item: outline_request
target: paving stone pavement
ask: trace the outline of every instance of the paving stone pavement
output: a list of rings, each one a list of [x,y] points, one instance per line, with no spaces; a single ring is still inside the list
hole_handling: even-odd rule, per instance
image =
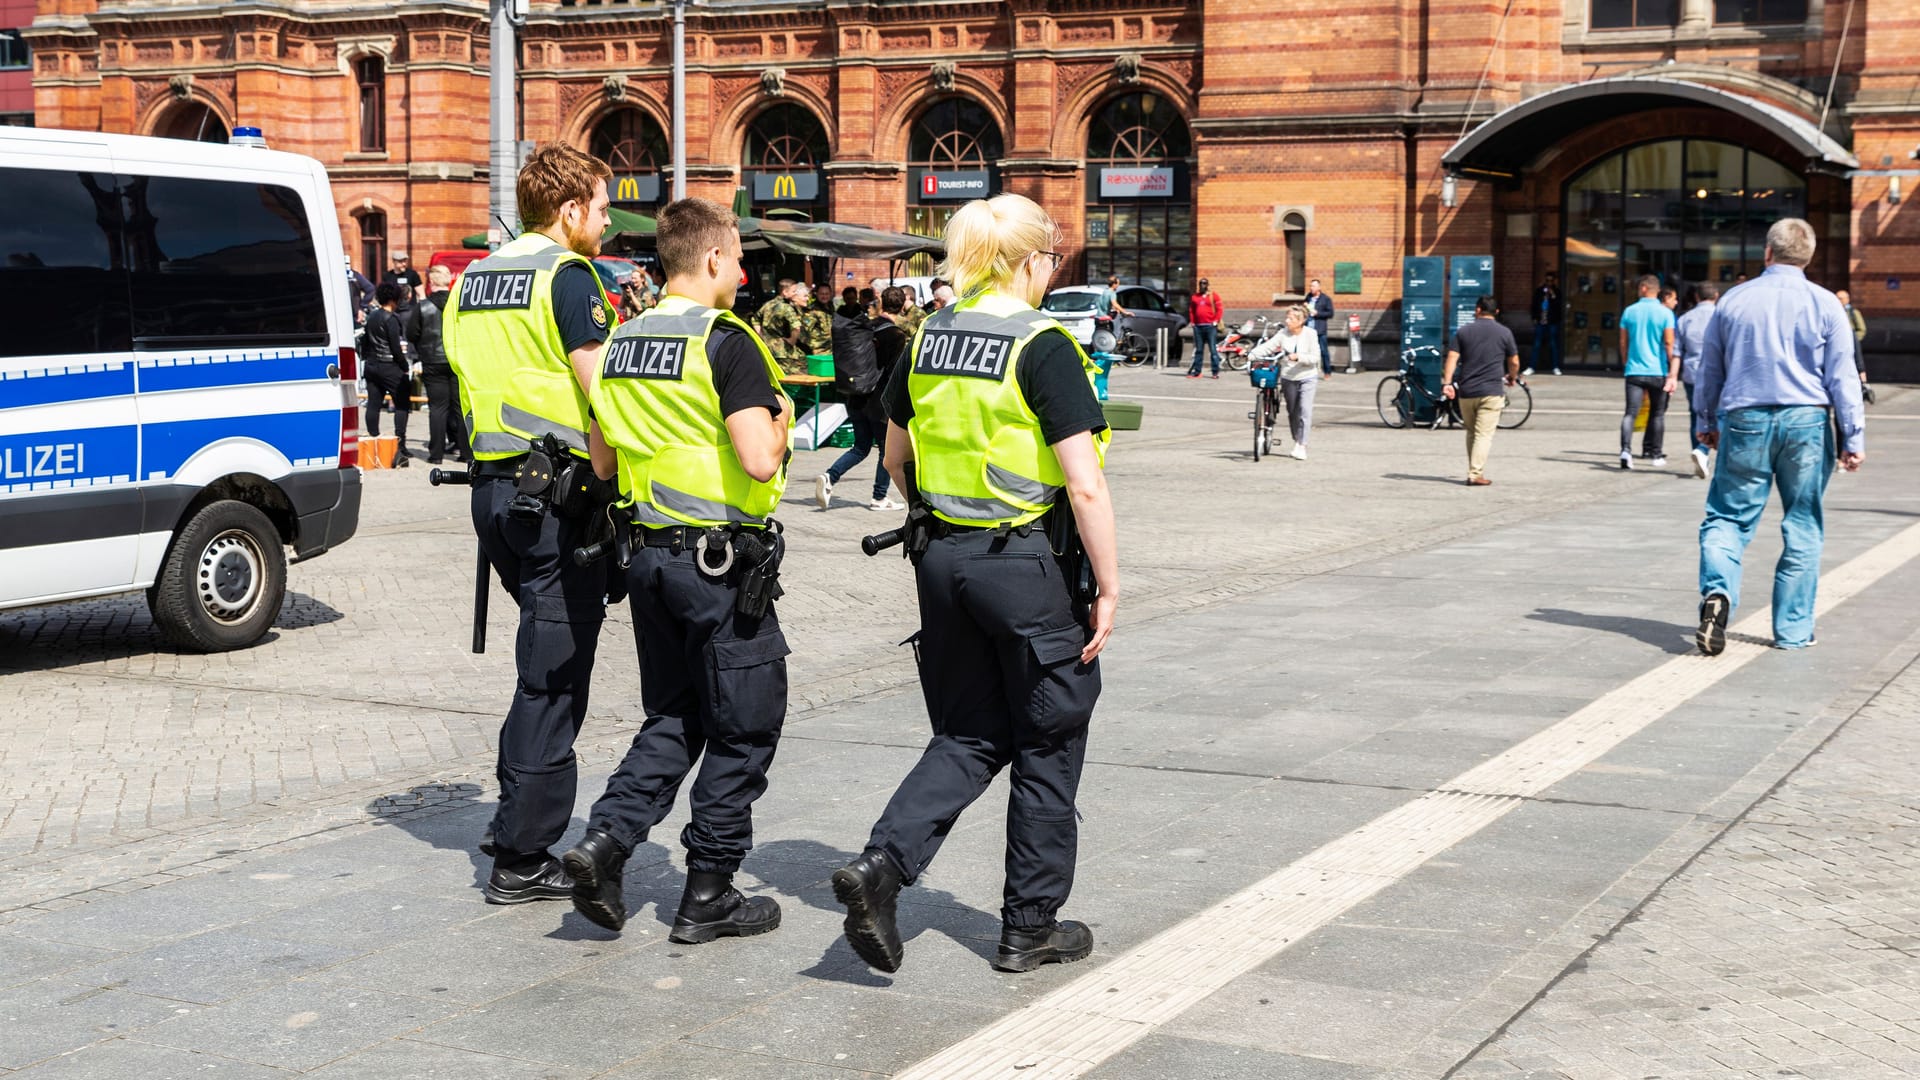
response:
[[[1920,663],[1915,663],[1880,691],[1831,740],[1560,979],[1456,1075],[1461,1080],[1611,1080],[1805,1077],[1862,1080],[1920,1076],[1920,803],[1913,780],[1920,758]]]
[[[371,476],[363,534],[337,552],[298,567],[273,641],[208,658],[160,650],[136,600],[0,615],[0,1070],[31,1076],[835,1077],[889,1074],[977,1030],[1529,736],[1685,649],[1699,485],[1680,471],[1619,473],[1610,449],[1618,384],[1606,379],[1536,379],[1536,419],[1495,441],[1492,489],[1463,489],[1459,432],[1385,431],[1372,415],[1373,376],[1325,383],[1311,461],[1247,461],[1241,387],[1121,371],[1115,393],[1147,402],[1147,430],[1121,434],[1112,465],[1127,582],[1084,788],[1081,859],[1073,909],[1100,938],[1093,962],[1013,978],[992,973],[1004,812],[990,796],[960,821],[928,879],[902,898],[910,964],[887,979],[865,970],[842,943],[826,874],[850,856],[925,737],[900,642],[913,620],[905,564],[858,556],[854,539],[890,522],[847,503],[826,514],[789,500],[794,707],[741,886],[779,897],[787,916],[779,934],[688,950],[663,940],[681,882],[675,812],[629,864],[629,930],[608,936],[555,904],[491,909],[474,898],[485,864],[469,847],[491,810],[491,740],[511,675],[510,624],[497,593],[488,654],[465,653],[471,543],[461,492],[427,489],[418,471]],[[1095,1068],[1101,1078],[1740,1075],[1711,1054],[1733,1044],[1725,1028],[1688,1043],[1706,1003],[1765,1038],[1756,1075],[1909,1076],[1913,1063],[1868,1040],[1913,1025],[1912,800],[1899,801],[1920,749],[1899,727],[1914,711],[1920,562],[1825,617],[1819,650],[1769,655]],[[1868,473],[1835,481],[1827,560],[1835,567],[1920,518],[1920,394],[1883,389]],[[582,812],[638,720],[624,612],[610,618],[582,753]],[[1856,1055],[1823,1073],[1784,1047],[1814,1033]],[[1559,1000],[1618,957],[1624,972],[1537,1034]],[[1659,1069],[1613,1071],[1619,1047],[1659,1043]],[[1658,957],[1622,944],[1671,921]],[[797,458],[798,493],[829,456]],[[1769,525],[1754,544],[1755,567],[1778,551]],[[1745,600],[1765,605],[1765,573],[1753,574]]]

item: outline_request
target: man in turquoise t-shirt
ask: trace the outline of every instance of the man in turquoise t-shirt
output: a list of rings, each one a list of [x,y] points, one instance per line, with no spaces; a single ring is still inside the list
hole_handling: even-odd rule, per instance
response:
[[[1638,280],[1639,299],[1625,310],[1620,319],[1620,350],[1625,362],[1625,412],[1621,426],[1620,468],[1627,471],[1633,468],[1632,440],[1633,426],[1643,398],[1647,400],[1649,410],[1642,451],[1656,469],[1666,465],[1663,447],[1666,407],[1678,381],[1678,358],[1674,348],[1676,319],[1671,311],[1659,301],[1660,278],[1647,274]]]

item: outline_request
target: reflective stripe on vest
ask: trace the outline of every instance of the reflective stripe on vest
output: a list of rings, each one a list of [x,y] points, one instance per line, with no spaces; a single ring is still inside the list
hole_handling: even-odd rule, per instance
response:
[[[588,404],[561,339],[552,304],[552,280],[563,266],[576,262],[592,272],[589,261],[540,233],[528,233],[468,267],[450,298],[441,322],[447,357],[457,376],[474,455],[477,460],[497,460],[527,453],[530,444],[551,432],[577,456],[587,457]]]
[[[972,297],[924,319],[912,345],[907,387],[915,413],[907,425],[916,463],[916,480],[921,495],[935,515],[956,524],[975,526],[1018,525],[1037,519],[1058,499],[1066,481],[1053,450],[1046,443],[1037,418],[1020,391],[1016,370],[1028,345],[1041,332],[1061,329],[1054,319],[1010,298],[989,293]],[[1107,432],[1095,434],[1096,451],[1103,465]],[[1075,345],[1091,387],[1094,365]]]
[[[685,298],[669,295],[655,308],[622,325],[610,339],[591,399],[604,436],[616,452],[620,487],[635,521],[648,526],[762,524],[772,514],[787,483],[784,464],[771,481],[755,481],[741,466],[727,430],[706,344],[717,325],[748,335],[765,364],[770,385],[778,392],[779,368],[764,345],[745,323],[729,312],[702,307]]]

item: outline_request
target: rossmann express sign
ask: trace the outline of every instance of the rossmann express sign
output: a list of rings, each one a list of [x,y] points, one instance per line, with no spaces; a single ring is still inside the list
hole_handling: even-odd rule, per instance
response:
[[[1176,170],[1171,167],[1126,166],[1122,167],[1101,167],[1098,172],[1098,196],[1104,199],[1121,198],[1168,198],[1176,195]]]

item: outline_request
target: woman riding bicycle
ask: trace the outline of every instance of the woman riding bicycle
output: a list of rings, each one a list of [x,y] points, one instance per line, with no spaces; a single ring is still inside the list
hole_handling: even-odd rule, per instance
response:
[[[1321,356],[1317,335],[1308,328],[1309,313],[1304,304],[1294,304],[1286,310],[1284,327],[1249,352],[1248,360],[1256,363],[1275,358],[1281,365],[1280,373],[1282,394],[1288,415],[1290,432],[1294,443],[1290,456],[1298,460],[1306,460],[1313,401],[1320,376]]]

